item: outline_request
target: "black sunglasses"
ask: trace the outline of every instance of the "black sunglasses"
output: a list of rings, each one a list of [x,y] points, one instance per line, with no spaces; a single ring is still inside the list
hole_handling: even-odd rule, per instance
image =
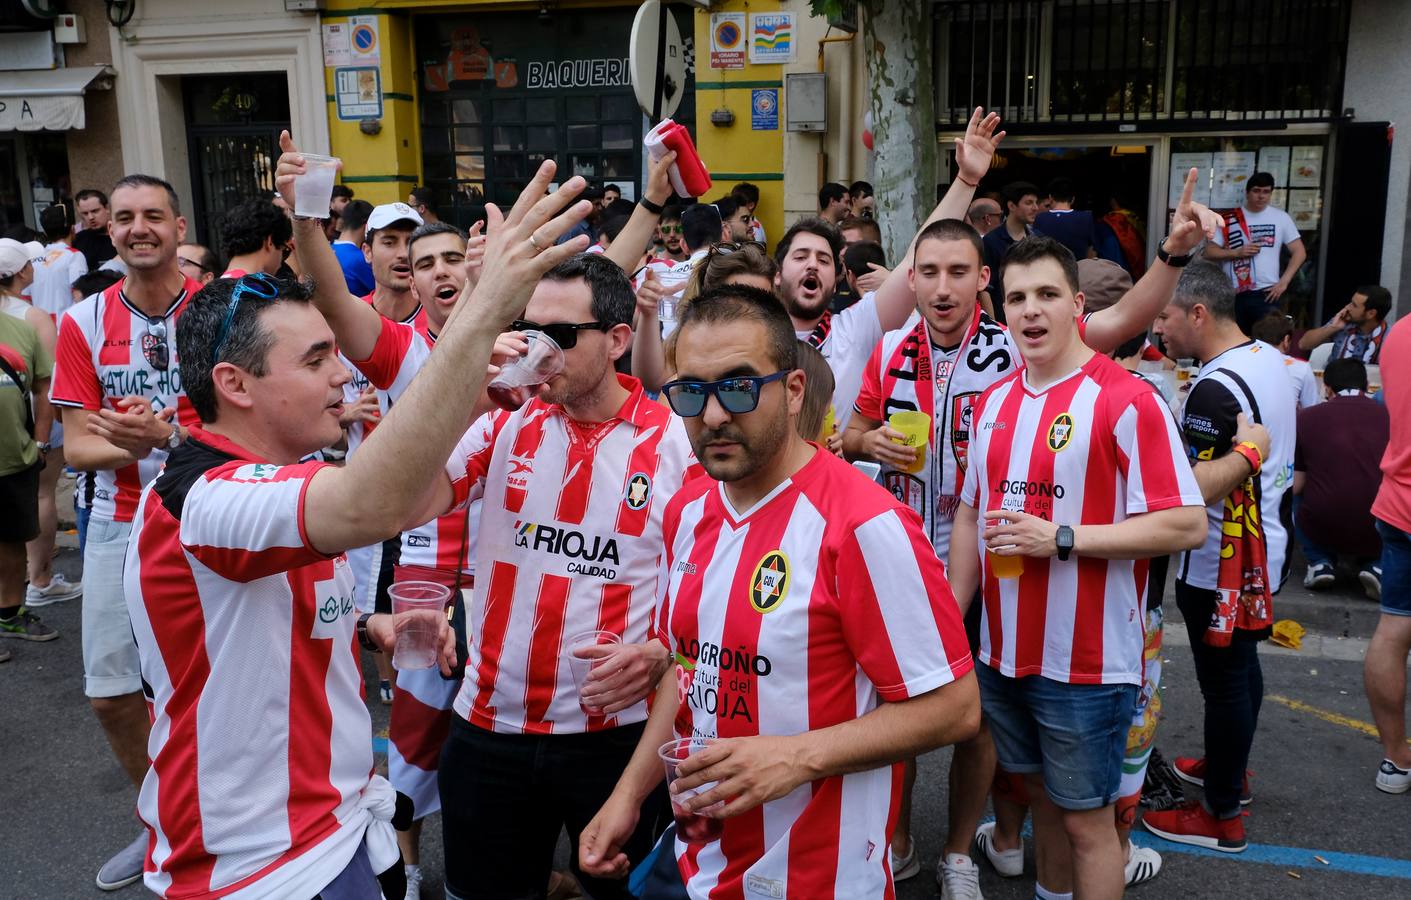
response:
[[[786,377],[793,370],[782,370],[768,376],[739,376],[711,382],[679,380],[663,384],[662,389],[673,411],[682,418],[691,418],[702,415],[709,397],[714,396],[726,412],[733,414],[749,413],[757,408],[762,386]]]
[[[606,330],[604,323],[597,321],[581,323],[562,323],[540,324],[524,320],[516,320],[511,323],[510,330],[515,331],[539,331],[558,344],[561,349],[565,351],[569,350],[577,345],[579,330]]]
[[[165,371],[169,368],[170,358],[169,347],[167,339],[167,328],[163,317],[149,317],[146,324],[146,334],[142,340],[142,351],[149,364],[158,371]]]
[[[278,295],[278,286],[274,278],[263,272],[258,272],[245,275],[238,280],[231,294],[230,300],[213,346],[211,360],[213,365],[218,361],[231,326],[240,300],[247,295],[266,302],[276,299]]]

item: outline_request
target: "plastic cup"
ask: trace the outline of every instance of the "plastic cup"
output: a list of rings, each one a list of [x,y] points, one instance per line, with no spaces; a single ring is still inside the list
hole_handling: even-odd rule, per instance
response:
[[[1372,394],[1380,393],[1382,386],[1379,365],[1366,365],[1366,371],[1368,386],[1368,392]]]
[[[579,695],[579,706],[586,715],[602,715],[602,709],[588,706],[582,699],[582,691],[592,669],[603,660],[595,654],[594,648],[604,646],[621,645],[622,639],[620,635],[609,631],[597,630],[574,635],[567,642],[568,663]]]
[[[986,545],[986,552],[987,569],[998,579],[1012,579],[1020,577],[1024,572],[1023,556],[1004,556],[996,554]],[[995,524],[1008,524],[1008,520],[1000,519]]]
[[[913,447],[916,451],[915,460],[902,470],[911,473],[921,472],[925,465],[931,430],[931,419],[929,415],[918,411],[900,411],[892,414],[887,422],[891,428],[903,434],[904,438],[900,443],[905,446]]]
[[[1182,358],[1177,360],[1176,379],[1179,383],[1189,380],[1195,369],[1195,360],[1192,358]]]
[[[307,153],[302,153],[306,173],[294,179],[295,199],[295,214],[299,216],[326,219],[330,218],[330,206],[337,167],[340,162],[339,158]]]
[[[564,353],[556,341],[539,331],[530,330],[523,333],[528,341],[528,349],[524,355],[505,365],[487,387],[487,392],[492,401],[502,408],[511,411],[519,409],[535,394],[534,388],[545,383],[564,369]]]
[[[820,442],[824,441],[836,432],[836,418],[834,408],[830,405],[823,421],[819,438]]]
[[[687,843],[708,843],[719,839],[723,831],[724,821],[707,814],[722,809],[724,805],[723,801],[697,812],[688,811],[680,804],[698,794],[706,792],[715,787],[715,782],[709,782],[699,787],[678,793],[670,792],[670,785],[676,780],[678,765],[691,755],[705,749],[708,744],[704,739],[692,737],[673,740],[663,744],[657,752],[665,767],[670,800],[679,838]]]
[[[397,640],[392,662],[396,670],[428,669],[436,664],[441,642],[441,629],[446,620],[445,610],[450,597],[450,588],[433,582],[423,581],[409,581],[392,584],[387,590],[391,601]]]

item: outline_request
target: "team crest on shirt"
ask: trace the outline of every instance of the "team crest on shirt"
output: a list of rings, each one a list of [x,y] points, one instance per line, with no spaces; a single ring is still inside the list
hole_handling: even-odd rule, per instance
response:
[[[789,585],[789,566],[787,558],[779,549],[766,554],[756,567],[751,578],[749,593],[752,607],[761,614],[766,614],[778,608],[786,597]]]
[[[652,483],[650,477],[641,471],[632,475],[628,481],[624,499],[625,504],[632,510],[637,511],[643,509],[649,503],[652,491]]]
[[[968,464],[968,446],[973,423],[974,406],[980,392],[968,392],[953,396],[951,402],[951,442],[954,456],[960,469],[964,471]]]
[[[1057,415],[1050,426],[1047,433],[1047,445],[1051,451],[1056,453],[1066,448],[1072,438],[1074,427],[1074,420],[1070,413],[1064,412]]]

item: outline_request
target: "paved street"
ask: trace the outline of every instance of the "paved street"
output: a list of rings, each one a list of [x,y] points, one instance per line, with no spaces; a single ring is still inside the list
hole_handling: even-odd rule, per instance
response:
[[[1313,597],[1299,589],[1288,589],[1275,606],[1280,618],[1291,617],[1311,628],[1301,653],[1264,646],[1263,657],[1267,694],[1252,760],[1254,801],[1247,821],[1252,849],[1237,857],[1167,847],[1138,830],[1137,841],[1161,847],[1166,867],[1156,880],[1131,892],[1136,897],[1349,898],[1379,899],[1411,896],[1411,860],[1403,845],[1411,797],[1380,794],[1372,785],[1380,749],[1364,728],[1370,718],[1361,687],[1361,655],[1376,609],[1351,582],[1336,594]],[[82,694],[78,601],[44,609],[44,618],[63,633],[48,645],[5,641],[15,658],[0,667],[0,724],[10,775],[0,853],[0,900],[44,900],[100,897],[92,879],[106,856],[135,837],[134,793],[114,761]],[[1166,716],[1156,742],[1167,757],[1200,751],[1200,703],[1182,627],[1168,622],[1165,679]],[[923,759],[917,808],[919,846],[925,859],[935,861],[946,828],[944,785],[950,752],[942,751]],[[991,898],[1032,898],[1032,853],[1027,877],[1002,881],[983,863],[983,890]],[[426,897],[441,897],[439,823],[432,819],[425,844]],[[899,887],[902,898],[931,898],[937,893],[929,872]],[[58,567],[71,576],[78,574],[77,552],[63,551]],[[386,729],[386,708],[373,703],[374,728]],[[117,893],[122,897],[143,896],[140,886]]]

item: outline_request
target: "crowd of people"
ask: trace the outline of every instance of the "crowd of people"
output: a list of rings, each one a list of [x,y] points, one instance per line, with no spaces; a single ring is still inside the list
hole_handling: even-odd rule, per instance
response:
[[[440,811],[447,897],[884,897],[925,867],[912,832],[918,756],[951,745],[946,838],[934,873],[944,899],[979,900],[981,861],[1009,879],[1025,876],[1024,819],[1032,814],[1036,898],[1109,898],[1159,875],[1163,859],[1133,829],[1231,854],[1247,849],[1248,764],[1264,690],[1259,658],[1297,542],[1313,590],[1335,584],[1343,561],[1383,614],[1366,660],[1368,698],[1386,751],[1374,784],[1389,793],[1411,788],[1404,710],[1411,627],[1411,441],[1411,375],[1387,289],[1366,285],[1326,325],[1297,332],[1280,302],[1304,256],[1295,228],[1270,202],[1272,178],[1252,172],[1242,208],[1216,213],[1193,201],[1194,169],[1153,260],[1124,212],[1095,218],[1068,179],[977,194],[1003,136],[997,115],[976,110],[955,149],[955,177],[898,259],[887,258],[870,183],[823,185],[817,215],[796,220],[769,250],[749,183],[713,201],[673,198],[670,155],[653,162],[637,202],[544,163],[510,209],[490,205],[468,231],[440,219],[430,191],[376,206],[338,185],[325,217],[293,214],[304,158],[286,132],[272,196],[252,197],[222,215],[217,248],[191,243],[179,196],[164,179],[137,173],[42,212],[43,234],[0,237],[0,487],[10,515],[0,527],[0,636],[42,643],[60,636],[34,610],[81,596],[84,691],[134,794],[141,830],[98,871],[104,890],[136,882],[165,897],[419,897],[421,823]],[[1159,753],[1163,603],[1170,568],[1204,706],[1204,744],[1164,762]],[[83,567],[81,583],[52,571],[59,478],[73,473]],[[374,766],[362,653],[376,660],[378,700],[392,707],[386,778]],[[517,394],[495,386],[547,345],[561,365]],[[394,608],[393,593],[428,582],[448,598],[431,616]],[[429,667],[394,669],[392,655],[427,628],[435,645]],[[573,847],[569,871],[554,871],[554,845],[565,830]]]

